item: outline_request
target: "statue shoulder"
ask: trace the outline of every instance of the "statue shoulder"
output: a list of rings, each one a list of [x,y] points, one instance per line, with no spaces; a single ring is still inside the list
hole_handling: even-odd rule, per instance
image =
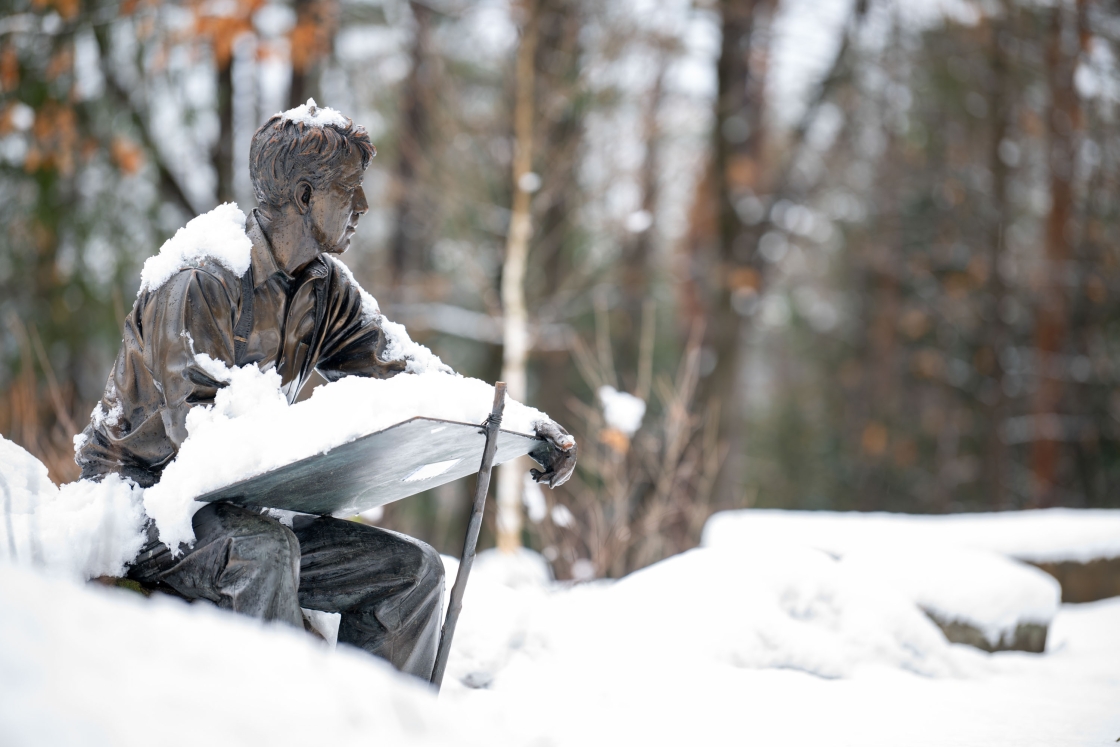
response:
[[[381,317],[379,305],[375,298],[358,283],[349,267],[339,259],[331,255],[323,254],[322,258],[332,276],[333,283],[345,291],[352,293],[357,298],[361,305],[363,318],[368,321],[375,322],[379,321]]]
[[[235,204],[227,203],[191,220],[163,245],[158,253],[146,260],[141,275],[140,293],[153,293],[184,272],[201,271],[228,283],[232,278],[234,286],[251,264],[252,243],[245,231],[245,217]]]

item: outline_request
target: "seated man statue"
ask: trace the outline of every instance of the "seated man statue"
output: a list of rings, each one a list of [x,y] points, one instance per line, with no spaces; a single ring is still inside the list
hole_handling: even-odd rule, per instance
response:
[[[154,485],[187,436],[185,417],[191,408],[212,403],[221,384],[212,378],[195,362],[201,352],[230,366],[256,365],[277,370],[290,403],[315,369],[331,382],[345,376],[388,377],[406,372],[406,361],[388,359],[381,316],[363,309],[364,294],[345,267],[329,256],[346,252],[360,216],[369,210],[361,180],[375,150],[366,131],[341,114],[309,105],[272,117],[253,137],[250,154],[251,179],[259,205],[248,217],[244,228],[252,245],[249,269],[240,277],[215,259],[181,269],[156,288],[142,291],[124,324],[122,344],[100,408],[114,417],[93,417],[76,457],[84,479],[115,472],[145,487]],[[290,527],[259,511],[220,502],[207,504],[192,517],[196,542],[172,552],[149,525],[149,542],[129,566],[129,577],[150,588],[162,588],[189,599],[204,599],[241,614],[303,626],[302,608],[341,613],[338,640],[384,658],[400,670],[427,679],[433,666],[441,623],[443,570],[439,554],[427,544],[395,532],[334,518],[296,515]],[[531,472],[538,481],[557,486],[569,477],[576,461],[573,441],[554,421],[537,425],[549,448],[542,471]]]

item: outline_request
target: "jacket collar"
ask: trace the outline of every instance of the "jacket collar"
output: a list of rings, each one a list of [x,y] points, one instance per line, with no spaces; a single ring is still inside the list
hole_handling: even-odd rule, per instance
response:
[[[270,244],[259,224],[258,215],[258,209],[253,209],[246,221],[246,233],[252,244],[251,259],[254,287],[259,287],[268,281],[273,275],[279,273],[290,282],[293,278],[281,269],[276,261]]]

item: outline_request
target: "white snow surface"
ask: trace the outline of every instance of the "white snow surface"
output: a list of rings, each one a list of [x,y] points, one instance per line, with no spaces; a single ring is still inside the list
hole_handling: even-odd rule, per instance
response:
[[[344,129],[350,125],[351,119],[331,108],[318,106],[313,98],[309,98],[306,103],[283,112],[278,113],[284,121],[289,121],[313,127],[321,127],[329,125]]]
[[[347,646],[334,651],[300,630],[230,614],[203,603],[191,605],[159,595],[149,600],[130,592],[61,582],[0,562],[0,741],[7,747],[62,745],[69,747],[147,747],[151,745],[390,745],[484,745],[503,733],[455,704],[440,703],[427,686],[393,672],[387,664]]]
[[[230,383],[218,391],[213,407],[194,407],[185,418],[188,435],[174,461],[166,467],[159,483],[143,492],[145,513],[155,520],[161,541],[171,547],[194,540],[191,517],[203,505],[193,499],[211,491],[313,455],[418,416],[481,424],[492,410],[494,387],[479,380],[433,371],[384,379],[349,377],[317,388],[309,399],[289,406],[280,389],[280,376],[272,369],[262,372],[252,365],[231,369],[201,353],[195,358],[214,379]],[[503,429],[532,434],[536,422],[549,419],[543,412],[508,399],[503,419]]]
[[[145,519],[141,504],[143,490],[113,474],[100,482],[82,480],[57,487],[49,479],[46,467],[36,458],[14,443],[0,436],[0,510],[4,515],[0,535],[0,557],[23,565],[36,564],[73,578],[121,575],[126,563],[136,555],[145,539],[142,531]]]
[[[208,260],[214,261],[239,277],[245,273],[250,265],[252,244],[245,231],[246,216],[235,203],[225,203],[206,213],[195,217],[163,244],[158,254],[148,258],[143,266],[138,294],[158,289],[180,270],[190,267],[198,267]]]
[[[1090,561],[1094,559],[1120,557],[1120,509],[1053,509],[946,515],[917,515],[878,513],[764,510],[754,509],[716,513],[707,521],[701,543],[707,546],[744,547],[761,542],[796,543],[843,555],[855,549],[881,546],[885,543],[920,546],[947,545],[988,551],[1031,562]]]
[[[708,744],[921,746],[1043,744],[1056,747],[1113,743],[1120,730],[1116,700],[1120,695],[1120,600],[1064,607],[1052,623],[1048,654],[988,653],[949,643],[909,599],[853,566],[806,548],[772,551],[701,548],[666,560],[614,583],[513,585],[489,566],[474,566],[441,697],[493,714],[489,723],[510,728],[517,744],[582,745],[655,744]],[[457,563],[446,558],[449,584]]]
[[[735,550],[701,548],[658,563],[623,580],[572,586],[507,570],[535,564],[527,550],[508,564],[488,552],[473,568],[440,699],[352,648],[331,649],[297,630],[258,623],[208,606],[50,580],[0,562],[0,729],[5,745],[148,745],[153,736],[168,745],[475,744],[542,746],[722,744],[898,746],[1045,744],[1049,747],[1113,744],[1120,731],[1120,600],[1063,606],[1053,621],[1047,654],[985,653],[948,642],[910,600],[856,566],[807,548]],[[446,557],[449,589],[457,565]]]
[[[625,392],[618,391],[613,386],[605,385],[599,388],[598,395],[603,408],[604,418],[608,426],[622,432],[628,436],[632,436],[640,428],[646,409],[646,403],[640,398]]]

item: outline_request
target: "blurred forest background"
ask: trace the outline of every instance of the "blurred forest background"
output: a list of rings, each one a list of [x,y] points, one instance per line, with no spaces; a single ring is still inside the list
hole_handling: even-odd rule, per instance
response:
[[[704,519],[716,509],[749,507],[946,512],[1054,506],[1120,506],[1120,159],[1120,13],[1103,0],[613,0],[0,0],[0,432],[44,460],[57,482],[76,479],[71,440],[100,396],[147,257],[192,216],[231,199],[252,208],[246,158],[251,134],[270,114],[314,97],[367,127],[379,151],[364,182],[371,206],[345,259],[385,312],[466,376],[511,380],[512,394],[552,414],[580,439],[581,466],[568,486],[543,492],[503,475],[501,522],[489,511],[489,542],[541,550],[559,578],[614,577],[696,544]],[[468,481],[390,506],[380,522],[457,553],[466,517]],[[612,390],[629,393],[647,404],[636,433],[603,414]]]

